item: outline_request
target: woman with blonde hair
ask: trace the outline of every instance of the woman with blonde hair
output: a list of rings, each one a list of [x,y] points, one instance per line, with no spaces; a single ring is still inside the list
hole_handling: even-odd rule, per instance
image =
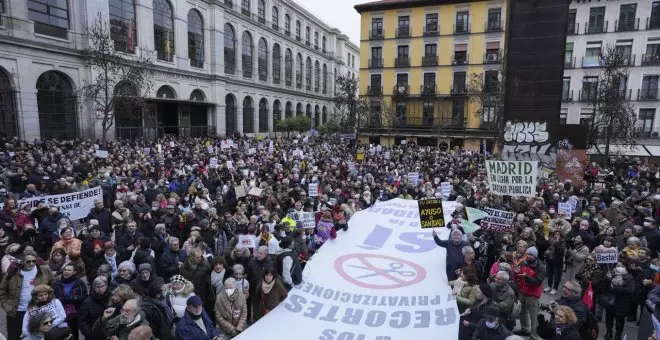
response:
[[[579,332],[576,325],[577,323],[577,318],[574,312],[570,307],[566,306],[558,306],[554,308],[553,313],[555,317],[556,334],[554,338],[556,340],[580,340],[581,338]]]

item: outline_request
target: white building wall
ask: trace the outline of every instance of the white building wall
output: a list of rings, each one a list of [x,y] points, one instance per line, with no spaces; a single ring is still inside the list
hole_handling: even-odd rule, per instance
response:
[[[642,66],[642,57],[646,52],[647,44],[656,39],[655,43],[660,43],[660,29],[652,29],[647,27],[647,23],[651,16],[653,3],[660,4],[658,0],[636,0],[623,2],[615,1],[580,1],[572,0],[569,8],[576,11],[577,34],[568,34],[566,43],[573,43],[573,55],[575,62],[575,68],[565,68],[564,77],[570,79],[570,86],[569,97],[572,92],[572,100],[563,100],[561,114],[566,116],[566,124],[579,124],[581,112],[589,112],[591,104],[579,101],[583,77],[588,76],[598,76],[601,71],[597,68],[582,66],[588,43],[601,42],[603,52],[608,45],[615,45],[617,41],[632,40],[632,52],[634,63],[629,68],[630,72],[627,89],[632,90],[631,95],[636,111],[647,108],[655,109],[655,118],[652,129],[660,131],[660,100],[653,100],[637,101],[638,92],[642,87],[642,80],[645,75],[660,75],[660,65],[650,66],[646,65]],[[637,4],[636,16],[639,21],[638,29],[631,31],[619,31],[615,29],[620,13],[621,5]],[[605,7],[605,19],[607,26],[607,32],[593,34],[585,33],[585,29],[589,21],[590,7]]]
[[[337,30],[328,26],[292,0],[265,0],[266,24],[255,21],[259,0],[251,0],[252,17],[248,18],[240,13],[240,0],[234,0],[233,9],[225,6],[224,1],[210,2],[199,0],[171,0],[174,13],[175,56],[172,62],[155,60],[152,0],[135,0],[137,26],[136,55],[153,56],[155,69],[152,89],[145,95],[154,97],[160,87],[166,85],[173,88],[178,100],[188,100],[193,90],[202,90],[209,104],[207,124],[215,125],[217,134],[226,134],[225,96],[230,93],[235,96],[238,107],[236,119],[239,133],[243,128],[242,103],[246,96],[252,97],[254,112],[254,130],[259,131],[259,101],[265,97],[269,106],[268,120],[269,133],[273,132],[273,102],[280,100],[283,119],[286,101],[292,101],[295,116],[295,106],[301,102],[304,111],[307,104],[312,105],[312,119],[315,106],[325,107],[328,114],[334,113],[333,94],[333,71],[336,67],[342,75],[348,72],[357,73],[358,65],[350,66],[346,64],[346,51],[351,51],[359,65],[359,49]],[[9,76],[17,98],[16,112],[19,137],[30,140],[40,138],[39,113],[37,102],[36,81],[43,72],[54,70],[62,72],[71,81],[74,91],[95,77],[93,71],[85,67],[79,57],[80,53],[88,45],[84,33],[99,14],[105,22],[109,22],[108,0],[68,0],[70,24],[67,40],[34,34],[34,23],[28,19],[27,0],[5,0],[7,11],[3,17],[4,26],[0,26],[0,65]],[[306,90],[304,78],[302,91],[295,88],[295,61],[292,87],[285,87],[285,50],[291,48],[294,56],[301,52],[304,62],[309,56],[312,60],[312,76],[314,76],[314,62],[319,60],[322,78],[323,63],[327,64],[328,76],[327,92],[323,94],[321,85],[318,92],[314,92],[314,79],[311,92]],[[187,19],[189,10],[194,8],[202,14],[204,29],[204,68],[191,67],[188,54]],[[236,35],[236,69],[234,75],[224,74],[224,26],[228,22],[234,27]],[[100,136],[100,123],[95,120],[92,108],[79,107],[77,114],[78,136],[91,138]],[[253,71],[251,79],[243,77],[241,58],[243,31],[251,33],[253,48]],[[265,82],[258,79],[258,42],[262,37],[267,41],[268,78]],[[280,84],[273,83],[272,50],[275,42],[281,46]],[[273,5],[279,9],[279,31],[274,30],[271,23]],[[291,37],[284,36],[284,13],[291,15]],[[295,40],[295,20],[300,20],[302,24],[300,43]],[[305,26],[310,26],[310,47],[305,44]],[[314,31],[319,33],[318,50],[314,48]],[[326,37],[326,53],[321,52],[322,36]],[[108,136],[115,135],[112,128]]]

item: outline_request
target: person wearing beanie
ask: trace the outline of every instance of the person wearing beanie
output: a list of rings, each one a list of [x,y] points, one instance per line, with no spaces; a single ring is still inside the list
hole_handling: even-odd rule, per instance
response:
[[[515,335],[528,336],[533,340],[540,339],[537,333],[538,323],[537,316],[540,311],[540,300],[542,293],[542,284],[546,274],[546,269],[544,264],[538,260],[538,251],[536,247],[529,247],[523,260],[519,265],[519,268],[516,274],[518,286],[519,298],[521,305],[520,319],[521,323],[521,329],[515,332]]]
[[[473,339],[473,333],[479,322],[483,317],[486,308],[495,305],[492,299],[493,295],[493,290],[490,285],[485,283],[479,285],[476,290],[476,302],[462,314],[459,329],[459,340],[469,340]]]
[[[513,333],[501,324],[501,317],[500,319],[501,312],[499,308],[493,305],[485,307],[483,314],[483,318],[478,322],[475,331],[473,335],[473,339],[484,340],[504,340]]]
[[[77,313],[77,320],[80,331],[84,336],[86,340],[105,340],[106,338],[102,332],[93,332],[92,329],[94,324],[102,315],[104,310],[107,306],[109,301],[110,295],[107,278],[103,276],[97,276],[91,284],[89,296],[83,301]]]
[[[187,300],[194,295],[194,287],[192,282],[187,280],[181,275],[178,274],[171,277],[170,282],[166,287],[167,288],[166,297],[168,303],[172,308],[175,314],[174,318],[175,325],[179,319],[183,317],[187,306]]]
[[[165,285],[155,284],[151,286],[151,287],[147,295],[143,296],[140,305],[145,315],[145,317],[153,331],[155,337],[160,340],[173,340],[172,328],[174,319],[174,314],[171,308],[168,304],[164,294]]]
[[[151,264],[147,263],[142,263],[138,268],[138,277],[131,281],[130,286],[134,291],[137,294],[141,296],[148,294],[152,286],[157,284],[164,285],[165,283],[163,279],[159,277],[153,272],[153,268]]]

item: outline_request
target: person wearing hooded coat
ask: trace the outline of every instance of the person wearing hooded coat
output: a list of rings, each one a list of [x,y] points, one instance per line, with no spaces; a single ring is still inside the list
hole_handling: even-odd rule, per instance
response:
[[[101,332],[93,332],[92,329],[96,320],[100,318],[108,304],[110,297],[110,291],[108,287],[108,282],[106,278],[99,275],[92,283],[89,295],[81,304],[77,314],[78,326],[85,339],[86,340],[105,340],[106,336]]]
[[[145,315],[145,318],[149,323],[153,331],[153,336],[160,340],[173,340],[172,328],[174,319],[174,314],[172,309],[168,304],[163,293],[164,285],[156,284],[151,286],[148,295],[142,297],[140,305]]]
[[[143,296],[149,293],[152,286],[157,285],[164,285],[165,283],[163,279],[159,277],[155,274],[151,265],[147,263],[143,263],[138,268],[138,277],[131,281],[130,286],[137,295]]]

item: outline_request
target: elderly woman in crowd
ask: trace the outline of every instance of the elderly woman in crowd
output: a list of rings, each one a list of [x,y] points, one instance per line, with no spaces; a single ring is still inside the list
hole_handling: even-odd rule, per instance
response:
[[[236,280],[233,278],[228,278],[224,284],[224,290],[217,296],[215,304],[215,317],[216,321],[219,326],[220,331],[232,338],[247,328],[247,304],[243,294],[236,286]]]

